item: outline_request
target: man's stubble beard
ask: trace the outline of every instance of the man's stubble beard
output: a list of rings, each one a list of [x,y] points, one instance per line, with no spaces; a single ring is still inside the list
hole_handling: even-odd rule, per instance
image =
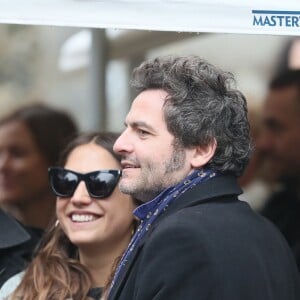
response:
[[[184,178],[178,178],[172,173],[179,171],[184,167],[185,163],[186,155],[183,147],[177,144],[173,144],[173,151],[170,160],[165,163],[164,172],[161,174],[156,172],[157,170],[157,165],[152,164],[148,164],[146,169],[144,165],[141,175],[137,178],[135,183],[128,184],[120,182],[119,187],[122,192],[130,195],[134,198],[139,200],[143,202],[147,202],[153,199],[164,190],[169,187],[174,185],[181,181]]]

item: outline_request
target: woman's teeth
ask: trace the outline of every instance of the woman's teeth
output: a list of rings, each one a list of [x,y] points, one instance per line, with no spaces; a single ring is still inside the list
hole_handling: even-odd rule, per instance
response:
[[[75,214],[72,214],[71,219],[72,221],[77,222],[88,222],[96,220],[97,218],[96,216],[92,215]]]

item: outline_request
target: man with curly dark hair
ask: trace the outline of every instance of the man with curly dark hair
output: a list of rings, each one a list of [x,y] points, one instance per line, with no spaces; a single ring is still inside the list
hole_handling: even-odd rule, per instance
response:
[[[237,196],[242,192],[237,183],[237,178],[243,171],[248,162],[251,149],[245,96],[233,86],[234,80],[232,75],[195,56],[183,57],[165,57],[147,60],[134,70],[132,84],[138,92],[125,121],[126,128],[114,145],[115,152],[121,155],[123,172],[119,185],[120,190],[145,203],[133,212],[140,221],[140,225],[118,266],[111,287],[108,299],[129,300],[192,300],[197,299],[206,300],[293,300],[300,299],[299,276],[294,258],[284,238],[272,224],[252,211],[248,204],[238,200]]]

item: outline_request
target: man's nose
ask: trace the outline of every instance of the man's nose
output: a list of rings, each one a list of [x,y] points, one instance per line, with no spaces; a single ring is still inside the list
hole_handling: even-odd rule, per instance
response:
[[[257,149],[263,152],[268,152],[272,149],[273,141],[272,136],[267,132],[265,131],[260,134],[260,136],[256,139],[256,143],[255,145]]]
[[[11,162],[10,156],[8,154],[4,153],[0,153],[0,169],[3,170],[7,168],[7,166],[8,168]]]
[[[133,150],[133,146],[130,137],[129,131],[127,128],[118,138],[115,143],[113,147],[114,152],[121,154],[125,152],[132,152]]]

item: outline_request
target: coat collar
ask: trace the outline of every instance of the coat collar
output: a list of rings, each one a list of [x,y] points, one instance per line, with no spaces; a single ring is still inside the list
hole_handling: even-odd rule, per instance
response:
[[[193,206],[201,203],[202,202],[211,201],[212,198],[223,196],[234,195],[238,195],[244,193],[238,184],[236,177],[228,175],[222,175],[224,176],[219,176],[195,186],[191,189],[187,191],[182,195],[171,205],[163,216],[171,214],[183,208]]]
[[[3,249],[15,246],[21,244],[30,239],[30,236],[22,226],[13,218],[0,209],[0,226],[1,230],[0,241],[0,249]]]
[[[191,189],[187,191],[174,202],[170,205],[168,209],[162,216],[158,218],[156,225],[163,219],[167,216],[186,207],[194,206],[202,202],[206,202],[213,198],[221,196],[232,195],[238,195],[242,193],[242,191],[237,182],[236,177],[232,176],[225,175],[223,176],[219,176],[207,181],[197,185]],[[109,295],[109,300],[117,299],[117,294],[122,284],[126,278],[128,273],[136,257],[141,250],[144,243],[148,235],[145,235],[137,248],[133,250],[130,259],[125,266],[117,281],[114,285]]]

